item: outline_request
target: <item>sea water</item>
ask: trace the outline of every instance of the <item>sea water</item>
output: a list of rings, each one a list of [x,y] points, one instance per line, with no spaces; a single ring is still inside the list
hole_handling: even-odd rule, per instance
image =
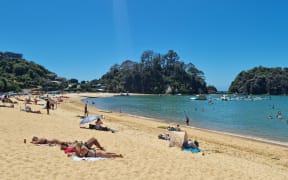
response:
[[[126,113],[128,114],[150,118],[154,118],[169,123],[185,124],[185,117],[188,116],[190,120],[190,126],[226,133],[279,143],[288,145],[288,96],[252,96],[248,97],[240,96],[236,96],[226,101],[221,100],[219,95],[209,95],[207,100],[192,100],[190,96],[170,96],[148,95],[140,96],[118,96],[102,98],[91,98],[84,100],[89,104],[101,109],[110,111]]]

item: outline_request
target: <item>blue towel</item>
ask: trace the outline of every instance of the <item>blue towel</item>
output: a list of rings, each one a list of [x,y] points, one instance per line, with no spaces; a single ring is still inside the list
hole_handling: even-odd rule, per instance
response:
[[[202,151],[198,148],[185,148],[182,150],[195,153],[201,152]]]

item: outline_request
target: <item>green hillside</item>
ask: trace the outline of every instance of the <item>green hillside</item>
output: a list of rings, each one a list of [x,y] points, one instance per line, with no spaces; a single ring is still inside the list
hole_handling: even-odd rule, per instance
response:
[[[232,81],[231,85],[229,89],[229,92],[233,93],[256,94],[270,94],[272,95],[287,94],[288,90],[288,68],[284,68],[278,67],[274,68],[270,68],[259,66],[261,67],[256,67],[250,70],[240,72],[233,82]]]
[[[42,66],[32,61],[25,60],[21,54],[14,53],[10,52],[0,52],[0,91],[4,92],[9,91],[18,91],[22,89],[31,88],[35,88],[47,90],[55,90],[61,87],[66,80],[64,78],[60,78],[54,73],[48,70]]]

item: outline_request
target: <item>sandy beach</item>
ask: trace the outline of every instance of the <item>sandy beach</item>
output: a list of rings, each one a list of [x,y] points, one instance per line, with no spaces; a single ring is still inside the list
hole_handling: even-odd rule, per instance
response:
[[[30,105],[33,110],[40,110],[41,114],[28,113],[20,110],[25,107],[21,101],[12,108],[0,107],[1,120],[0,132],[1,138],[0,142],[1,152],[0,171],[2,180],[63,179],[106,179],[116,180],[121,179],[137,180],[158,179],[222,179],[266,179],[270,180],[288,179],[288,147],[237,137],[222,134],[194,128],[182,126],[181,129],[186,131],[191,139],[197,140],[204,153],[194,153],[183,151],[177,147],[169,147],[168,141],[158,139],[158,134],[169,132],[158,127],[170,125],[159,121],[130,116],[119,112],[106,112],[88,105],[89,114],[105,115],[104,124],[116,130],[116,133],[80,128],[80,122],[83,115],[84,105],[80,100],[86,97],[102,97],[112,95],[102,93],[68,94],[69,98],[58,104],[57,109],[50,111],[50,115],[46,115],[46,111],[41,105]],[[108,159],[96,161],[76,161],[69,157],[57,146],[38,146],[29,143],[33,136],[44,137],[50,139],[54,138],[67,141],[79,140],[84,141],[92,137],[97,138],[106,151],[123,154],[123,158]],[[39,101],[38,104],[44,104],[44,101]],[[28,143],[23,143],[25,138]]]

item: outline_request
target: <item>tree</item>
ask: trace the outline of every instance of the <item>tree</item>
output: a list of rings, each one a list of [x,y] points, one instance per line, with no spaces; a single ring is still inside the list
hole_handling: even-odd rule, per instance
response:
[[[163,55],[156,53],[151,50],[143,52],[140,59],[140,63],[129,60],[124,61],[121,65],[113,65],[110,69],[110,71],[103,75],[98,81],[105,86],[107,91],[116,92],[127,92],[125,91],[140,93],[152,93],[154,94],[165,93],[168,87],[171,89],[170,93],[185,93],[189,94],[194,93],[199,93],[200,90],[203,93],[207,93],[207,89],[204,77],[204,73],[196,68],[191,62],[187,65],[183,62],[179,60],[180,58],[176,52],[172,50],[168,51],[168,53]]]
[[[209,85],[208,87],[207,85],[207,90],[209,94],[213,94],[217,93],[218,90],[217,89],[215,86]]]
[[[70,83],[73,84],[78,84],[78,80],[74,78],[71,79],[67,81]]]
[[[283,69],[279,67],[273,68],[268,68],[260,66],[249,70],[240,72],[231,84],[229,88],[229,92],[235,93],[233,92],[248,94],[285,94],[288,90],[288,77],[287,68],[283,68]]]

